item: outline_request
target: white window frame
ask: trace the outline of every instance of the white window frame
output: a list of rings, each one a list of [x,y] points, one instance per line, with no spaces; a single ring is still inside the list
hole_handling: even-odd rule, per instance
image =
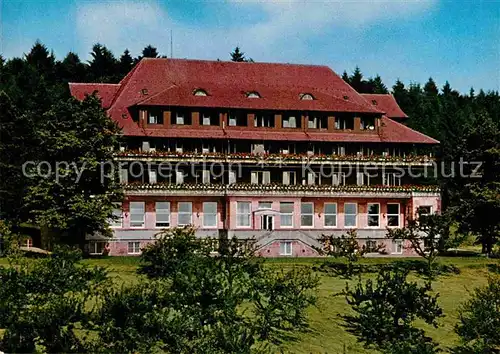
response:
[[[323,213],[324,221],[324,227],[327,228],[337,228],[338,222],[338,207],[337,203],[324,203]],[[327,216],[334,216],[335,224],[336,225],[328,225],[326,224]],[[334,205],[335,207],[335,213],[327,212],[327,205]]]
[[[252,226],[252,203],[249,201],[237,201],[236,204],[236,228],[251,228]],[[247,216],[248,220],[248,225],[239,225],[239,217],[238,216],[242,215]],[[242,204],[248,205],[248,212],[243,213],[239,211],[238,205],[244,205]]]
[[[283,185],[296,185],[296,172],[294,171],[283,171]],[[289,176],[288,177],[288,183],[285,183],[285,175]]]
[[[392,250],[391,254],[402,254],[403,252],[403,240],[393,240],[392,243]],[[400,251],[397,251],[399,247],[401,248],[400,249]],[[399,246],[398,245],[399,243]]]
[[[314,228],[314,203],[312,202],[303,202],[301,203],[300,216],[300,227],[303,228]],[[303,221],[302,220],[303,216],[310,216],[311,218],[311,225],[303,225]],[[310,205],[311,207],[311,212],[309,213],[303,213],[302,208],[303,205]]]
[[[380,203],[368,203],[367,206],[367,227],[370,228],[380,228],[381,223],[380,222],[380,213],[381,207]],[[377,221],[378,221],[376,226],[370,225],[369,226],[370,220],[370,216],[377,216]],[[377,205],[378,209],[378,213],[376,214],[370,214],[370,205]]]
[[[204,228],[217,228],[218,226],[218,216],[217,209],[218,207],[217,202],[203,202],[202,207],[203,214],[202,217],[202,223]],[[215,223],[212,225],[208,225],[206,222],[205,216],[209,216],[207,215],[214,216]],[[209,205],[215,205],[215,212],[207,212],[206,209]]]
[[[193,221],[192,202],[178,202],[177,205],[177,226],[185,226],[192,225],[193,223]],[[189,223],[180,223],[181,215],[189,215]],[[181,205],[189,205],[189,211],[181,211]]]
[[[202,125],[205,126],[210,126],[211,124],[211,115],[208,113],[202,113]]]
[[[109,220],[109,224],[111,229],[118,229],[123,227],[123,211],[121,205],[120,203],[120,205],[113,209],[112,214],[113,216],[117,216],[119,217],[118,221],[113,220]]]
[[[285,228],[289,229],[294,227],[294,203],[292,202],[280,202],[280,228]],[[290,217],[291,223],[291,225],[283,225],[282,219],[284,215],[285,216]],[[282,211],[282,204],[284,207],[285,203],[287,205],[291,205],[292,208],[291,211],[286,213]]]
[[[272,202],[270,201],[259,201],[258,204],[258,210],[267,210],[272,209],[272,204]],[[266,204],[271,204],[269,207],[263,205]]]
[[[387,220],[387,227],[390,228],[397,228],[401,227],[401,207],[400,203],[387,203],[386,208],[387,206],[387,214],[386,212]],[[389,205],[397,205],[398,207],[398,215],[397,213],[398,221],[398,225],[396,226],[390,226],[389,223],[389,217],[392,216],[396,216],[396,214],[390,214],[389,211]]]
[[[158,123],[159,119],[158,114],[154,114],[153,112],[148,112],[148,124],[160,124]]]
[[[159,201],[155,202],[155,228],[166,228],[171,226],[171,215],[170,202],[162,201]],[[165,226],[161,225],[157,225],[159,224],[158,219],[158,214],[163,215],[167,215],[168,217],[168,221],[163,221],[160,223],[164,224],[168,223],[169,224]],[[164,206],[168,206],[168,210],[167,208],[158,208],[161,202]],[[167,212],[164,211],[169,211]]]
[[[107,242],[101,241],[89,241],[89,255],[102,255],[105,247],[105,243]],[[103,245],[101,251],[102,252],[97,252],[97,246],[98,244],[102,244]]]
[[[384,173],[383,178],[383,185],[386,186],[401,186],[401,176],[396,176],[396,173]]]
[[[176,125],[185,125],[185,114],[180,112],[176,112]]]
[[[141,254],[140,243],[139,241],[129,241],[127,244],[127,254],[136,255]],[[130,245],[132,245],[132,251],[130,251]],[[137,250],[136,248],[137,245]]]
[[[251,171],[251,184],[264,185],[270,184],[271,182],[271,178],[270,171]]]
[[[157,182],[157,172],[158,171],[149,169],[148,172],[148,179],[150,184],[156,184]]]
[[[291,256],[293,253],[293,246],[292,241],[280,241],[280,255],[283,256]],[[284,251],[282,251],[282,245],[284,245]]]
[[[346,183],[346,173],[344,172],[339,172],[332,174],[332,185],[337,186],[344,186]]]
[[[130,211],[130,228],[139,228],[137,229],[144,228],[145,226],[145,202],[135,201],[131,202],[130,203],[130,207],[129,205]],[[141,225],[139,226],[131,225],[133,224],[132,215],[136,214],[131,211],[134,209],[139,210],[139,208],[133,208],[133,204],[140,205],[138,204],[142,204],[142,216],[143,216]],[[139,222],[134,222],[137,223]]]
[[[353,203],[347,202],[349,203],[344,203],[344,228],[357,228],[358,222],[358,205],[357,203]],[[355,216],[355,224],[354,226],[350,225],[351,226],[346,225],[346,216],[348,215],[352,216],[353,215]],[[350,214],[346,214],[346,205],[354,205],[355,207],[355,214]]]

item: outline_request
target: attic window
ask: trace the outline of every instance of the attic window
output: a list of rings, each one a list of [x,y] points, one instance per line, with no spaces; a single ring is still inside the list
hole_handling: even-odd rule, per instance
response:
[[[141,91],[142,95],[148,95],[148,89],[147,88],[143,88]]]
[[[377,101],[375,100],[373,100],[371,101],[373,105],[377,105]]]
[[[260,94],[259,93],[255,91],[251,91],[246,94],[247,98],[261,98]]]
[[[349,96],[345,95],[343,97],[344,100],[349,100]]]
[[[193,95],[196,96],[207,96],[207,92],[205,90],[201,89],[196,89],[193,91]]]
[[[303,100],[313,100],[315,99],[312,94],[308,93],[304,93],[300,94],[300,99]]]

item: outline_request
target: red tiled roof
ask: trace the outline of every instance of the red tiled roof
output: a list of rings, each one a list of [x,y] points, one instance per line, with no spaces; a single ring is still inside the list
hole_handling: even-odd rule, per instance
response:
[[[103,108],[108,108],[111,106],[113,99],[120,88],[119,84],[88,83],[69,83],[69,86],[71,95],[80,100],[83,100],[87,94],[91,94],[95,91],[97,91],[97,95],[101,98]]]
[[[382,142],[399,143],[410,143],[433,144],[439,144],[439,141],[428,136],[422,133],[416,131],[408,127],[385,116],[383,116],[381,120],[380,135]]]
[[[370,104],[385,112],[385,115],[390,118],[409,118],[402,110],[395,99],[393,95],[389,94],[361,94],[366,100]]]
[[[379,134],[347,133],[266,131],[219,129],[177,129],[173,127],[166,129],[143,129],[130,116],[129,109],[134,106],[143,105],[154,105],[285,110],[311,110],[336,112],[381,113],[388,111],[390,117],[406,117],[391,95],[360,95],[329,68],[324,66],[260,63],[245,63],[173,59],[154,59],[146,58],[141,60],[119,84],[69,84],[72,95],[79,99],[83,99],[85,94],[97,90],[109,115],[122,127],[124,136],[137,136],[254,139],[304,141],[335,141],[392,142],[436,144],[437,141],[389,119],[384,116]],[[198,88],[204,89],[209,96],[194,96],[193,91]],[[313,94],[314,100],[300,100],[299,95],[303,93]],[[246,92],[257,91],[262,98],[246,98]],[[369,96],[376,96],[377,106],[372,105]]]

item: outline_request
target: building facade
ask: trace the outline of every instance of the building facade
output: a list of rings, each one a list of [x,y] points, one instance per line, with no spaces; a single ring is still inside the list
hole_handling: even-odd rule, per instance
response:
[[[193,225],[199,237],[235,236],[243,241],[253,242],[262,256],[315,256],[321,234],[339,235],[356,228],[360,243],[370,247],[383,243],[386,254],[405,255],[411,252],[402,244],[384,239],[388,228],[404,227],[407,219],[414,217],[419,208],[431,214],[440,210],[440,192],[427,179],[435,166],[431,151],[439,142],[402,124],[407,117],[391,95],[359,94],[330,69],[325,66],[162,59],[146,59],[140,61],[119,84],[70,83],[71,94],[79,99],[96,91],[109,115],[122,127],[123,143],[116,155],[126,196],[115,212],[120,220],[111,222],[115,237],[108,241],[96,234],[88,237],[90,254],[98,254],[108,247],[110,255],[140,254],[142,245],[154,241],[156,235],[164,228]]]

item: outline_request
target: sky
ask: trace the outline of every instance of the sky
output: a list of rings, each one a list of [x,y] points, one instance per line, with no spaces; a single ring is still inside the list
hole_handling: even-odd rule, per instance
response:
[[[447,79],[453,88],[465,93],[471,89],[500,90],[500,0],[479,1],[471,0],[440,1],[436,0],[336,1],[250,1],[114,0],[0,0],[0,53],[8,59],[28,52],[35,41],[40,40],[62,60],[69,50],[77,53],[82,60],[88,60],[92,45],[97,42],[106,45],[118,58],[127,47],[136,57],[147,44],[157,47],[160,53],[170,57],[170,33],[173,38],[172,55],[176,58],[227,60],[233,48],[238,45],[246,55],[259,62],[279,62],[326,65],[340,74],[345,70],[351,73],[357,65],[367,78],[378,74],[390,88],[398,78],[406,84],[413,82],[424,84],[431,76],[441,88]]]

